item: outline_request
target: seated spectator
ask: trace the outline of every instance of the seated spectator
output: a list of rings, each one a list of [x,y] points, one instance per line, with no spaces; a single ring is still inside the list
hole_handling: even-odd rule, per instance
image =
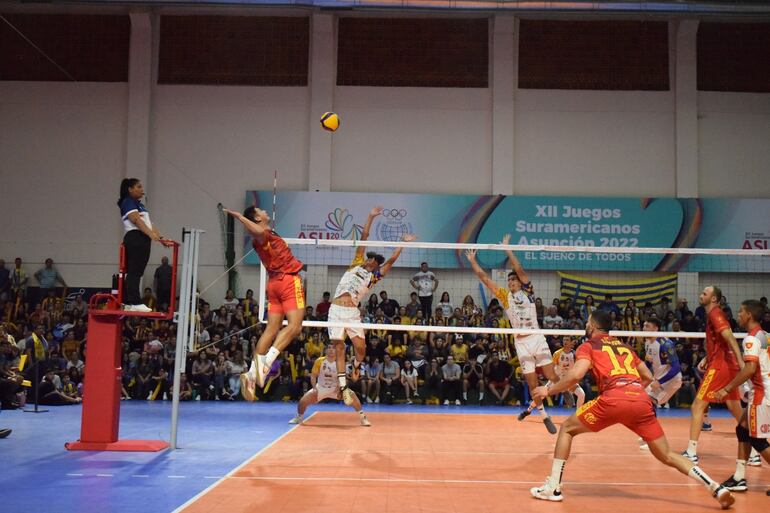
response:
[[[401,337],[397,336],[392,338],[385,351],[392,359],[400,363],[403,362],[405,355],[406,357],[407,347],[403,343]]]
[[[232,358],[227,360],[227,377],[232,398],[236,398],[240,396],[240,389],[241,385],[240,380],[240,375],[248,370],[249,364],[245,361],[242,350],[236,350],[233,355]]]
[[[366,402],[372,404],[372,397],[374,397],[374,403],[380,403],[380,375],[382,366],[378,358],[367,354],[365,358],[365,362],[361,376],[361,392]]]
[[[315,310],[316,315],[318,320],[325,321],[328,319],[328,312],[331,305],[330,298],[330,292],[323,292],[322,301],[317,304]],[[376,302],[376,295],[375,300]]]
[[[371,294],[366,306],[367,311],[371,316],[375,316],[379,307],[379,302],[376,294]]]
[[[468,399],[468,390],[472,387],[477,389],[478,393],[478,399],[479,405],[483,405],[485,385],[483,365],[476,360],[469,360],[463,367],[463,401],[467,403]]]
[[[55,373],[50,369],[45,375],[38,388],[39,400],[39,404],[44,405],[62,405],[77,404],[83,401],[80,397],[72,398],[63,393],[56,385]]]
[[[668,296],[664,296],[661,300],[656,309],[656,313],[658,318],[662,321],[666,318],[669,311],[672,311],[671,306],[671,301]],[[705,321],[705,310],[704,312],[704,323]]]
[[[240,304],[240,302],[235,296],[233,290],[229,289],[226,291],[226,295],[221,305],[226,308],[230,312],[234,312],[236,306]]]
[[[472,345],[468,349],[468,361],[477,361],[480,355],[484,355],[487,353],[489,341],[485,335],[477,335]]]
[[[441,388],[441,392],[444,405],[449,405],[452,400],[457,405],[461,404],[459,397],[461,387],[462,369],[454,360],[453,355],[448,355],[445,363],[441,368],[442,373]]]
[[[385,341],[381,338],[375,335],[374,336],[370,331],[369,335],[370,335],[369,339],[367,343],[367,349],[366,354],[371,356],[373,361],[375,358],[381,362],[383,361],[387,345]]]
[[[73,367],[76,368],[82,375],[84,364],[79,358],[78,352],[71,352],[66,364],[66,371]]]
[[[443,366],[449,353],[449,349],[450,345],[445,337],[440,333],[431,332],[429,335],[429,343],[432,356],[437,359],[439,364]]]
[[[463,316],[466,320],[469,319],[476,314],[481,312],[481,309],[476,306],[472,296],[470,295],[466,295],[462,302],[461,312]]]
[[[425,374],[425,395],[426,399],[430,399],[435,398],[440,400],[441,394],[441,369],[438,361],[436,358],[432,358]]]
[[[605,311],[609,313],[614,312],[617,317],[621,317],[621,311],[617,304],[615,303],[611,294],[605,294],[604,300],[597,306],[598,309]]]
[[[417,382],[418,376],[417,371],[410,360],[406,359],[404,362],[404,366],[401,370],[401,377],[400,381],[403,386],[407,404],[412,404],[412,398],[418,399],[419,395],[417,389]]]
[[[142,299],[142,303],[153,311],[157,311],[157,300],[152,291],[151,287],[145,287]]]
[[[305,320],[314,321],[319,320],[314,314],[313,307],[311,306],[307,306],[305,310]]]
[[[230,332],[237,332],[245,329],[249,324],[246,318],[243,307],[242,305],[236,305],[228,326]]]
[[[575,309],[570,307],[567,314],[567,318],[565,321],[565,325],[567,329],[581,330],[585,329],[585,324],[583,320],[579,318]]]
[[[546,316],[544,316],[542,325],[543,329],[561,329],[563,326],[564,320],[558,313],[557,307],[552,305],[548,308],[548,312]]]
[[[156,374],[156,366],[154,362],[150,360],[148,353],[143,351],[136,365],[134,377],[135,381],[133,398],[137,399],[146,400],[148,396],[155,388],[156,384],[152,377]]]
[[[400,378],[400,367],[397,362],[392,359],[389,354],[385,353],[383,364],[380,373],[380,379],[385,397],[385,403],[392,404],[394,396],[401,387]]]
[[[213,375],[213,366],[205,351],[201,351],[198,356],[198,359],[192,364],[192,381],[197,385],[198,393],[202,400],[207,400],[211,397],[210,394],[211,382]]]
[[[463,365],[467,362],[468,358],[468,346],[465,342],[462,335],[458,334],[454,334],[454,340],[449,350],[454,361],[459,365]]]
[[[444,291],[438,304],[437,310],[441,310],[442,317],[450,317],[454,310],[454,308],[451,302],[449,294],[447,291]]]
[[[192,400],[192,396],[193,392],[192,388],[188,381],[185,373],[183,372],[180,376],[180,388],[179,397],[180,401],[188,401]],[[173,384],[172,386],[172,395],[173,393]]]
[[[234,400],[228,389],[230,375],[228,369],[228,363],[223,352],[220,352],[217,356],[214,366],[214,387],[215,399],[220,400]]]
[[[399,305],[397,301],[388,298],[388,295],[386,291],[381,291],[380,294],[381,302],[379,303],[379,307],[388,318],[393,318],[399,310]]]
[[[61,377],[62,383],[62,393],[69,397],[74,399],[79,397],[79,393],[76,384],[72,382],[69,374],[65,374]]]
[[[504,405],[508,398],[510,390],[513,371],[512,367],[507,361],[500,361],[498,352],[493,352],[486,369],[485,375],[489,390],[497,401],[499,405]]]
[[[80,350],[81,342],[75,338],[75,330],[73,329],[67,332],[65,336],[64,340],[61,345],[61,349],[63,357],[69,361],[72,353],[79,354]]]
[[[320,336],[318,332],[314,332],[305,344],[305,351],[307,358],[314,361],[319,357],[323,355],[324,351],[324,344],[320,340]]]
[[[410,294],[410,301],[404,308],[404,313],[411,321],[417,317],[417,312],[422,310],[422,306],[419,300],[418,295],[415,291]],[[410,322],[411,325],[414,322]]]
[[[418,373],[422,373],[422,369],[426,363],[429,353],[429,348],[426,342],[420,338],[415,338],[411,340],[406,352],[406,359],[411,361],[412,365],[417,369]]]

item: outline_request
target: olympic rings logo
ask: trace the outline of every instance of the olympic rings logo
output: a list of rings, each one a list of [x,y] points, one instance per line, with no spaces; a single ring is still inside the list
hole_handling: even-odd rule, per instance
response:
[[[383,209],[382,214],[386,218],[398,221],[406,217],[407,213],[407,209],[398,209],[392,208],[394,209]]]

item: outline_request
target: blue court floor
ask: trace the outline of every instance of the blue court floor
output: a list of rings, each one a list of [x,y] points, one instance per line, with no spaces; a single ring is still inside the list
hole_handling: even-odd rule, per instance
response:
[[[4,411],[0,415],[0,427],[14,429],[9,438],[0,440],[0,461],[3,466],[0,476],[0,512],[47,513],[89,512],[132,513],[160,513],[171,512],[291,429],[287,422],[295,413],[296,403],[192,402],[181,405],[178,441],[180,449],[151,453],[113,453],[69,452],[64,449],[65,442],[78,440],[81,412],[80,406],[47,407],[48,413],[25,413],[20,410]],[[170,439],[170,402],[150,402],[130,401],[121,403],[121,439]],[[515,415],[520,409],[512,407],[367,405],[366,411],[485,414],[490,415]],[[342,405],[325,404],[310,408],[307,414],[317,411],[351,411]],[[661,416],[681,417],[689,415],[689,410],[661,410]],[[552,409],[553,415],[568,414],[572,411]],[[729,414],[719,409],[711,415],[722,417]]]

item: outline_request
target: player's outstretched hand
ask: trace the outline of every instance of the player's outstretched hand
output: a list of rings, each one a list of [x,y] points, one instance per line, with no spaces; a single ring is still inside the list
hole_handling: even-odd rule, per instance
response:
[[[538,386],[533,390],[531,394],[534,401],[541,401],[545,399],[548,395],[548,390],[546,386]]]
[[[379,215],[383,212],[384,208],[381,206],[377,206],[373,208],[372,209],[369,214],[371,217],[375,217]]]
[[[502,239],[501,244],[506,245],[507,245],[510,243],[511,235],[509,234],[505,234]]]
[[[467,259],[471,262],[475,261],[475,259],[477,251],[476,249],[469,249],[465,251],[465,255]]]
[[[407,242],[412,242],[416,240],[418,240],[417,239],[416,235],[412,234],[405,234],[402,239],[402,241]]]

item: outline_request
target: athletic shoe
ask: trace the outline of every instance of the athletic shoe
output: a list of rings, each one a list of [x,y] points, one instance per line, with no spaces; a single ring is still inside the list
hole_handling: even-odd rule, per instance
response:
[[[289,424],[302,424],[303,422],[303,415],[301,414],[297,414],[296,416],[292,418],[289,422]]]
[[[270,371],[270,367],[266,363],[266,356],[260,355],[256,355],[256,382],[259,387],[262,388],[264,387],[268,375]]]
[[[750,456],[747,460],[747,465],[752,466],[761,466],[761,458],[759,454],[755,454]]]
[[[241,393],[243,397],[246,401],[251,402],[255,401],[256,397],[255,390],[256,383],[254,378],[249,376],[249,373],[244,373],[240,375]]]
[[[519,413],[518,417],[517,417],[519,421],[522,421],[531,414],[531,411],[526,409],[524,409]]]
[[[411,405],[414,403],[410,400],[412,399],[407,399],[406,402],[407,405]]]
[[[413,393],[413,398],[417,399],[420,398],[419,392],[415,391]]]
[[[375,398],[374,402],[375,404],[379,404],[380,403],[380,399],[379,396]]]
[[[366,416],[367,415],[361,415],[360,418],[360,422],[362,426],[366,427],[370,427],[372,425]]]
[[[550,434],[556,434],[558,431],[550,416],[548,416],[543,419],[543,423],[544,423],[547,429]]]
[[[372,404],[373,401],[372,400],[368,395],[366,398],[366,403],[368,404]]]
[[[458,399],[455,400],[455,405],[460,406],[462,404],[460,400]]]
[[[549,478],[545,482],[541,487],[534,487],[529,490],[533,498],[550,501],[559,502],[563,501],[563,495],[560,490],[554,489],[550,484]]]
[[[12,430],[10,429],[0,429],[0,439],[3,439],[9,436],[12,432]]]
[[[683,456],[693,463],[697,465],[699,461],[699,457],[695,454],[691,454],[686,450],[681,453],[682,457]]]
[[[349,388],[347,386],[343,388],[342,393],[343,401],[345,405],[350,406],[353,404],[355,396],[354,392]]]
[[[709,422],[703,422],[702,425],[701,430],[705,432],[712,431],[712,424]]]
[[[728,509],[734,504],[735,500],[733,495],[726,487],[720,486],[713,494],[723,509]]]
[[[736,480],[733,475],[722,483],[721,486],[731,491],[736,492],[743,492],[748,490],[746,479]]]
[[[132,305],[124,304],[123,306],[123,310],[126,311],[148,313],[153,311],[152,309],[143,304]]]
[[[649,447],[647,443],[642,443],[639,445],[639,449],[642,450],[649,450]]]
[[[444,400],[443,405],[449,405],[449,400],[447,399],[448,400]]]

